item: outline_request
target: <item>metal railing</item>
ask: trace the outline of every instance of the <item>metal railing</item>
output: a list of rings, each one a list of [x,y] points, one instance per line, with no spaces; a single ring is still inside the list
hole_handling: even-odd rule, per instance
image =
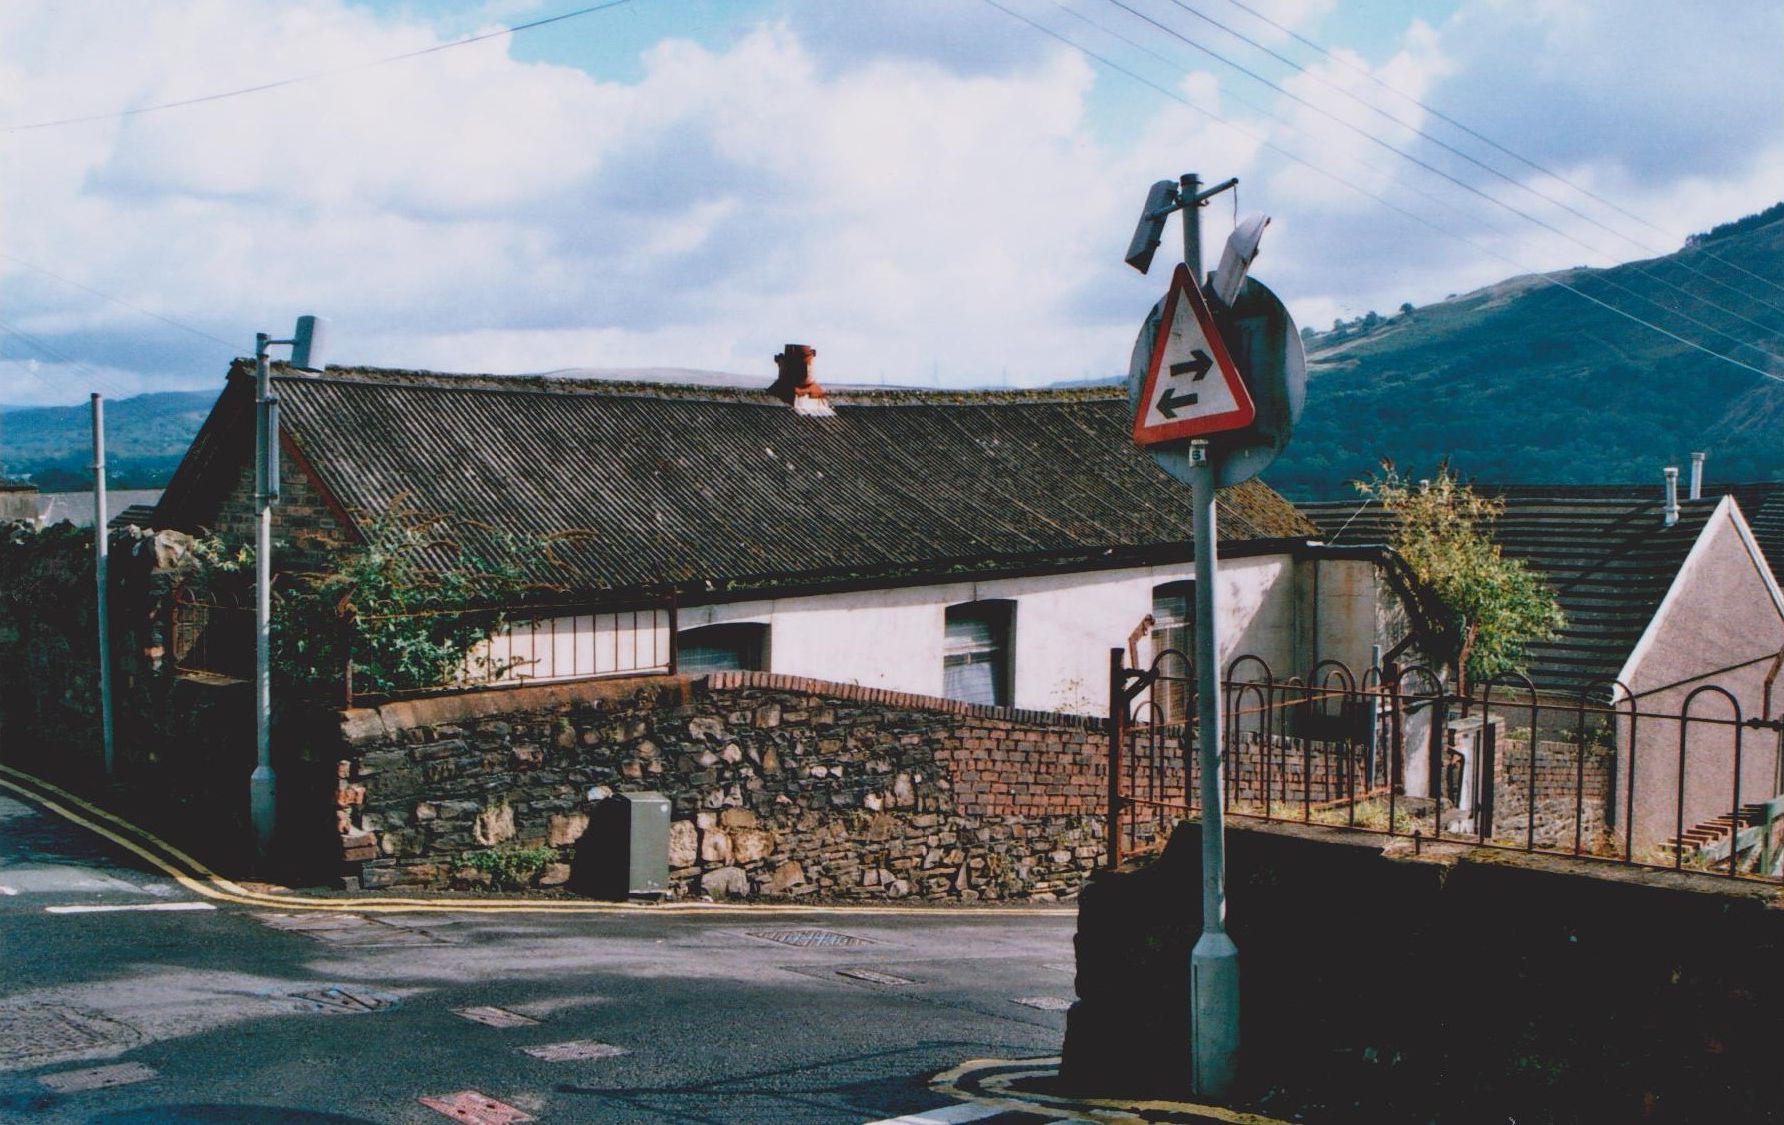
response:
[[[1546,692],[1523,675],[1502,676],[1460,696],[1429,667],[1370,669],[1360,676],[1342,662],[1324,661],[1307,676],[1279,679],[1264,659],[1241,655],[1224,671],[1224,797],[1229,816],[1323,825],[1400,837],[1579,856],[1627,864],[1784,880],[1784,722],[1772,714],[1748,715],[1738,688],[1720,684],[1682,685],[1638,696],[1620,682],[1595,683],[1569,693]],[[1110,861],[1162,846],[1177,818],[1198,814],[1194,721],[1166,721],[1160,702],[1193,690],[1193,678],[1179,652],[1161,652],[1147,668],[1127,668],[1117,649],[1111,653],[1108,848]]]

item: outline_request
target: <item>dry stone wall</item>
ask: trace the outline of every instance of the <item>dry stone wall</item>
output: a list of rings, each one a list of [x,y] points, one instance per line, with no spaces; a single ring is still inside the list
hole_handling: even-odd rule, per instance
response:
[[[612,860],[588,853],[582,839],[598,802],[629,789],[659,791],[671,800],[670,878],[677,896],[1045,901],[1074,895],[1103,854],[1106,739],[1095,719],[969,706],[945,700],[760,673],[725,673],[702,679],[659,677],[468,693],[342,713],[336,816],[350,873],[366,887],[443,887],[481,878],[466,857],[491,848],[545,847],[557,853],[540,880],[548,886],[578,879],[580,866]]]

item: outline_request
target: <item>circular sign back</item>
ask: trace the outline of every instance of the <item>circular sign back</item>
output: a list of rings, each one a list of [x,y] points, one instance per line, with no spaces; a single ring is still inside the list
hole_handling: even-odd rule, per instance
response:
[[[1290,314],[1273,292],[1254,278],[1248,278],[1230,309],[1222,309],[1217,301],[1211,301],[1226,345],[1256,405],[1256,419],[1249,428],[1207,437],[1214,464],[1217,487],[1227,487],[1252,478],[1265,469],[1287,444],[1305,403],[1306,361],[1302,341]],[[1128,382],[1130,404],[1135,410],[1157,336],[1164,303],[1162,299],[1152,308],[1139,333],[1130,362]],[[1174,478],[1188,484],[1187,440],[1149,447],[1160,467]]]

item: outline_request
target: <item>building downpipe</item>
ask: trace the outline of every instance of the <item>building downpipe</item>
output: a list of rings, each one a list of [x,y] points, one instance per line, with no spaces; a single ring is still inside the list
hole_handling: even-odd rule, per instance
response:
[[[1691,465],[1689,483],[1688,499],[1694,501],[1703,499],[1702,491],[1705,460],[1708,455],[1704,452],[1692,452],[1691,457]]]
[[[1667,466],[1663,470],[1665,493],[1665,504],[1663,514],[1664,526],[1671,527],[1678,522],[1680,511],[1678,492],[1678,481],[1679,471],[1676,466]]]

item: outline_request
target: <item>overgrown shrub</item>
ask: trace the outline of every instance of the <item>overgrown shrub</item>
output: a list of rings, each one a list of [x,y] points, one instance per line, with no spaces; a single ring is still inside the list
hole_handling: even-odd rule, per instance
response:
[[[551,864],[558,860],[558,852],[554,848],[539,846],[535,847],[503,847],[473,852],[463,858],[466,866],[489,875],[494,886],[500,889],[518,890],[528,886]]]

